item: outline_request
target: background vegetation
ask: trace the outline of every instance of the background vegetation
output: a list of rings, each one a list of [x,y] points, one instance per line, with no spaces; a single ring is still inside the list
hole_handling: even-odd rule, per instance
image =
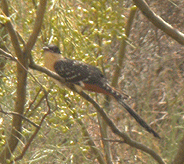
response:
[[[2,49],[18,59],[25,68],[22,72],[19,63],[5,54],[0,55],[0,132],[0,162],[5,163],[40,163],[89,163],[158,163],[148,153],[127,144],[111,131],[91,103],[75,92],[65,88],[61,89],[51,81],[49,77],[42,72],[31,69],[26,70],[31,60],[30,55],[36,64],[43,66],[43,54],[42,47],[47,44],[57,44],[62,50],[63,56],[85,62],[96,66],[101,69],[112,84],[132,97],[126,102],[140,114],[161,136],[160,140],[155,138],[136,123],[122,107],[118,105],[114,99],[110,100],[102,95],[93,93],[88,93],[108,114],[118,128],[135,140],[154,150],[166,163],[171,163],[176,156],[180,141],[183,137],[184,117],[184,47],[175,40],[156,27],[134,6],[132,1],[81,0],[48,1],[40,32],[33,48],[27,49],[31,44],[30,37],[34,34],[35,20],[39,6],[39,1],[19,1],[8,1],[9,11],[9,18],[3,7],[1,8],[0,45]],[[183,30],[184,4],[181,0],[162,0],[146,1],[152,10],[175,28],[181,31]],[[7,28],[11,21],[19,42],[23,57],[29,56],[27,61],[18,56],[16,47],[12,42],[12,36]],[[4,153],[10,142],[16,143],[10,137],[18,139],[18,144],[9,156]],[[25,81],[26,93],[18,92],[19,83]],[[20,118],[20,131],[11,123]],[[29,73],[22,80],[18,79],[24,72]],[[22,113],[18,111],[18,105],[22,104]],[[114,73],[117,69],[121,70],[120,74]],[[18,102],[18,96],[22,97],[22,102]],[[22,120],[18,113],[24,116]]]

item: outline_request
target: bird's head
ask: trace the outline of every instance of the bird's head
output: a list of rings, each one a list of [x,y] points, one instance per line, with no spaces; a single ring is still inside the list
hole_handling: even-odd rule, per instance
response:
[[[49,45],[45,47],[43,47],[44,53],[43,58],[44,56],[44,62],[46,67],[51,70],[54,71],[54,64],[59,60],[62,58],[63,58],[61,54],[60,49],[55,45]]]
[[[61,54],[59,47],[55,45],[50,45],[43,47],[44,52],[48,52],[53,53]]]

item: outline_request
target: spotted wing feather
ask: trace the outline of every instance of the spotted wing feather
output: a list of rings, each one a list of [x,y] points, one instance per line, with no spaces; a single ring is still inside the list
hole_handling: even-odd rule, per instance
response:
[[[55,63],[54,68],[57,74],[58,73],[61,77],[65,78],[67,82],[69,82],[77,84],[81,82],[84,82],[88,84],[100,84],[102,79],[105,81],[107,81],[106,80],[103,75],[99,69],[93,66],[86,64],[82,62],[65,58],[60,60]]]

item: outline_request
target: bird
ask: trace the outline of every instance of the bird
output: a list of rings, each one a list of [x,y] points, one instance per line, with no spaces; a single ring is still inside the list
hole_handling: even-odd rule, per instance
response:
[[[124,100],[128,98],[127,94],[121,92],[115,88],[110,85],[107,79],[98,68],[92,65],[85,63],[81,61],[70,59],[62,56],[62,54],[58,46],[54,45],[48,45],[44,47],[43,46],[44,56],[44,66],[51,71],[55,72],[57,74],[61,77],[64,78],[66,83],[70,83],[74,85],[77,91],[80,92],[83,90],[91,91],[92,92],[101,93],[105,95],[112,96],[119,104],[123,106],[134,119],[146,130],[150,133],[152,133],[155,137],[160,138],[159,134],[152,129],[139,115],[139,114],[125,103]],[[54,79],[53,79],[55,83],[59,85],[60,87],[64,86],[58,80]]]

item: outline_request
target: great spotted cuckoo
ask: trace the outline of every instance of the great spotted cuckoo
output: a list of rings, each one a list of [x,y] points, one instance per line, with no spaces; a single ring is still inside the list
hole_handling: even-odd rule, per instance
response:
[[[77,90],[82,89],[94,92],[101,93],[106,94],[104,95],[109,95],[115,98],[119,104],[120,104],[129,112],[131,116],[133,116],[136,121],[149,132],[153,134],[156,137],[160,138],[158,134],[142,119],[139,115],[124,102],[124,99],[127,98],[127,95],[122,93],[110,85],[107,80],[102,73],[97,67],[84,63],[80,61],[74,60],[69,59],[62,56],[60,51],[58,47],[54,45],[49,45],[49,46],[42,48],[44,49],[44,53],[45,67],[52,71],[56,73],[63,78],[64,78],[67,83],[73,83]],[[61,85],[60,81],[54,80],[57,84]]]

